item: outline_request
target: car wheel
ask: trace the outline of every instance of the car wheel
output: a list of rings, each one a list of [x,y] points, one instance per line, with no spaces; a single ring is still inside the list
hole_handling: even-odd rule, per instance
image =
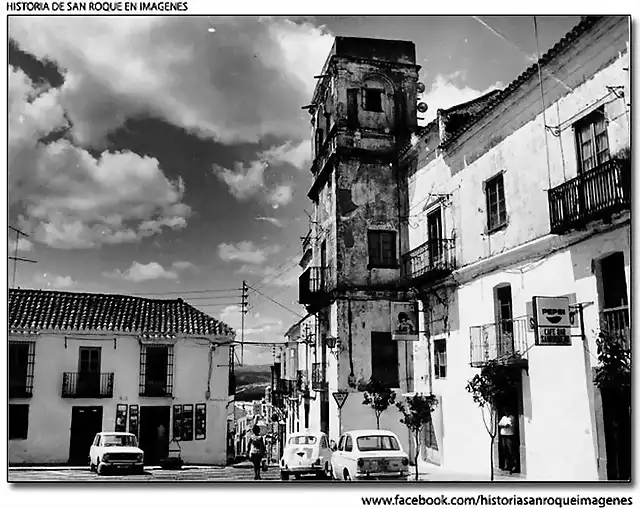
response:
[[[282,471],[281,472],[281,480],[284,481],[288,481],[289,479],[289,473]]]
[[[90,472],[94,472],[96,471],[96,467],[93,463],[90,457],[89,460],[89,464]]]
[[[320,477],[324,479],[331,479],[331,474],[330,467],[328,462],[325,462],[324,468],[323,472],[319,474]]]
[[[106,472],[106,466],[103,464],[99,462],[99,458],[98,461],[96,468],[98,476],[99,475],[104,475]]]
[[[298,481],[299,481],[301,476],[299,475],[301,474],[295,474],[294,477],[295,475],[295,480]]]
[[[343,473],[344,482],[345,481],[352,481],[349,471],[346,468]]]

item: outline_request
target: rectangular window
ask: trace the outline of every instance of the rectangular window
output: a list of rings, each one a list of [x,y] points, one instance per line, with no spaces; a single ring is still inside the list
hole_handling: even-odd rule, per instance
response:
[[[136,403],[135,405],[129,405],[129,432],[137,437],[138,437],[139,424],[138,413],[139,407]]]
[[[151,397],[164,397],[171,396],[173,391],[173,345],[141,345],[140,368],[140,395]]]
[[[393,268],[397,267],[396,247],[396,231],[372,230],[368,230],[368,237],[369,268]]]
[[[195,440],[201,440],[206,439],[206,404],[202,403],[196,404],[195,427]]]
[[[358,117],[358,89],[347,89],[347,125],[349,129],[354,129],[358,128],[359,124]]]
[[[27,439],[28,432],[29,410],[29,404],[9,404],[9,440],[18,439]]]
[[[608,161],[610,157],[606,120],[603,109],[598,109],[583,119],[576,123],[574,127],[575,131],[578,154],[578,168],[579,172],[584,172],[594,168]]]
[[[181,440],[182,411],[182,405],[173,405],[173,420],[172,429],[173,439],[177,440]]]
[[[315,153],[316,157],[319,156],[322,147],[324,142],[324,133],[323,129],[319,128],[317,128],[315,134],[316,137],[315,142]]]
[[[435,377],[439,379],[446,378],[447,365],[446,344],[446,340],[439,339],[441,340],[434,340],[434,363]]]
[[[192,441],[194,436],[194,406],[191,404],[185,404],[182,408],[181,435],[181,441]]]
[[[505,201],[503,175],[500,174],[485,182],[485,188],[487,212],[487,227],[489,232],[497,229],[505,225],[507,221],[507,217]]]
[[[382,112],[382,96],[383,90],[379,89],[372,89],[366,88],[363,90],[364,94],[364,108],[366,111],[377,112]]]
[[[35,355],[35,342],[29,342],[9,341],[9,356],[8,360],[9,366],[9,397],[14,398],[31,397],[33,389],[33,382]]]
[[[116,407],[116,416],[114,430],[116,432],[126,432],[128,406],[125,404],[118,404]]]
[[[398,342],[393,340],[390,332],[371,332],[371,338],[372,378],[393,388],[399,388],[398,351]]]

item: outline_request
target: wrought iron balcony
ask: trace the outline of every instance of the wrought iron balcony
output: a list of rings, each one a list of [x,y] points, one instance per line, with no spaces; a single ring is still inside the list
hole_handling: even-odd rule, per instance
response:
[[[21,377],[17,378],[9,378],[9,398],[28,398],[32,397],[33,387],[33,379],[26,376]]]
[[[610,160],[548,191],[551,233],[558,234],[583,226],[593,220],[606,218],[612,214],[626,209],[630,209],[631,199],[630,195],[631,181],[630,163],[619,160]]]
[[[451,273],[455,268],[456,263],[455,258],[455,239],[433,239],[426,242],[402,256],[402,260],[403,278],[413,284],[429,282],[445,276]]]
[[[327,389],[326,382],[326,364],[322,363],[312,363],[312,389],[316,391],[321,391]]]
[[[492,360],[508,364],[526,363],[528,359],[528,323],[526,318],[511,320],[503,320],[499,322],[470,327],[470,363],[472,367],[482,367]]]
[[[63,372],[62,397],[67,398],[113,398],[114,373],[89,374],[78,372]]]
[[[146,380],[143,384],[140,385],[139,390],[139,395],[146,397],[172,397],[172,386],[163,380],[161,381]]]
[[[330,293],[334,288],[334,283],[331,271],[328,267],[316,267],[308,267],[299,278],[299,300],[301,304],[308,305],[321,304],[330,297]]]
[[[628,346],[630,345],[630,327],[629,310],[627,306],[616,307],[618,308],[604,309],[600,315],[600,327],[602,332],[615,336]]]

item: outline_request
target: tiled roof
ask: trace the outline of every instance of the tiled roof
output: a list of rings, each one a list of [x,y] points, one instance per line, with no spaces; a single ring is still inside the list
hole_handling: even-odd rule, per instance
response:
[[[513,81],[500,93],[491,98],[483,109],[470,116],[464,124],[459,126],[455,132],[452,132],[440,146],[444,148],[460,136],[464,132],[470,128],[475,122],[492,110],[516,90],[526,81],[538,73],[538,66],[543,67],[576,40],[584,33],[595,25],[603,16],[589,16],[583,18],[580,22],[534,64],[529,67],[517,78]]]
[[[100,331],[138,333],[142,335],[166,335],[225,336],[231,339],[236,334],[228,325],[211,317],[180,299],[173,300],[163,299],[152,299],[115,294],[81,293],[58,291],[23,289],[9,289],[9,329],[19,331],[53,330],[58,331]]]

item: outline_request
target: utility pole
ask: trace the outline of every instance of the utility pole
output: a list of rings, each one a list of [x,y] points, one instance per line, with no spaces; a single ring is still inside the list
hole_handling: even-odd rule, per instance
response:
[[[15,283],[17,268],[17,264],[19,261],[22,262],[36,263],[38,261],[17,257],[20,236],[28,237],[27,234],[11,226],[8,227],[16,233],[16,240],[14,252],[14,256],[9,256],[9,259],[12,259],[14,261],[13,270],[12,287],[15,287]]]
[[[244,279],[242,285],[241,308],[241,347],[240,364],[244,366],[244,337],[245,319],[245,315],[248,311],[248,285]]]

